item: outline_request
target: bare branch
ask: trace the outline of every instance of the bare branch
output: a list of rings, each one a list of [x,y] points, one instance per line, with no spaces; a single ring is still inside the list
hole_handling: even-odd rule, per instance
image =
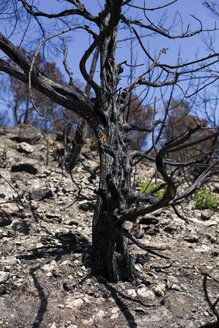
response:
[[[31,62],[30,69],[28,75],[28,84],[30,96],[31,102],[34,108],[41,117],[42,115],[36,106],[34,102],[33,95],[31,89],[31,83],[32,77],[31,77],[34,65],[34,63],[41,48],[44,43],[56,37],[64,34],[71,31],[78,29],[87,29],[82,26],[78,26],[59,32],[48,37],[41,41],[35,53]]]
[[[51,80],[34,68],[33,67],[31,78],[31,84],[38,90],[45,95],[49,97],[59,104],[66,108],[68,108],[85,117],[89,118],[89,116],[92,112],[92,107],[86,102],[78,95],[73,92],[65,86]],[[17,78],[23,82],[27,84],[28,78],[27,77],[29,73],[31,65],[31,62],[29,58],[25,57],[23,53],[16,47],[0,32],[0,49],[12,59],[22,70],[21,70],[14,66],[5,62],[4,60],[0,59],[0,69],[5,72]]]
[[[123,22],[130,26],[133,24],[147,29],[155,32],[169,39],[170,39],[189,38],[198,34],[202,32],[213,31],[219,30],[217,29],[219,28],[207,29],[203,29],[201,28],[197,30],[192,32],[187,32],[189,31],[184,32],[180,35],[171,35],[164,30],[157,27],[151,25],[147,25],[141,22],[141,21],[126,19],[125,16],[121,15],[121,18]]]
[[[204,182],[206,178],[210,173],[213,168],[219,163],[219,160],[213,163],[205,170],[202,173],[195,181],[192,185],[192,186],[188,188],[185,192],[180,195],[176,196],[173,200],[169,202],[170,205],[178,203],[178,201],[189,197],[191,195],[197,190],[200,189],[200,188]]]
[[[75,5],[78,9],[73,9],[65,10],[59,13],[55,14],[50,14],[39,11],[36,12],[34,11],[32,6],[28,4],[25,0],[18,0],[21,1],[24,7],[28,13],[35,17],[45,17],[50,19],[54,18],[58,18],[67,16],[72,15],[78,15],[82,16],[88,20],[95,22],[97,21],[97,17],[93,16],[85,9],[84,5],[80,4],[79,6],[79,2],[73,1],[68,1]]]
[[[139,9],[145,11],[153,11],[165,8],[165,7],[169,6],[174,3],[178,1],[179,0],[175,0],[173,1],[168,3],[162,6],[160,6],[152,8],[141,7],[139,6],[128,4],[127,5],[133,8]]]
[[[66,44],[65,40],[63,40],[64,48],[64,53],[63,64],[66,72],[69,77],[69,82],[71,86],[73,89],[74,90],[80,94],[81,94],[84,99],[86,99],[86,95],[85,94],[82,90],[78,88],[74,82],[72,75],[72,74],[69,70],[67,63],[67,51]]]

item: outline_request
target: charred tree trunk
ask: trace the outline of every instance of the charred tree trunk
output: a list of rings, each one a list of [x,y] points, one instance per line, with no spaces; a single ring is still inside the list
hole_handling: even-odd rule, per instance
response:
[[[122,129],[120,100],[117,90],[119,79],[119,67],[116,62],[116,58],[115,54],[116,48],[118,25],[122,1],[108,0],[106,3],[106,15],[102,19],[100,27],[101,34],[103,37],[99,44],[100,58],[100,74],[101,82],[100,95],[96,106],[96,112],[99,113],[99,124],[97,119],[93,128],[96,134],[99,145],[100,155],[100,178],[98,199],[93,221],[93,272],[97,275],[101,275],[111,281],[135,281],[135,272],[128,249],[126,241],[122,233],[122,226],[118,222],[118,217],[120,213],[128,207],[127,202],[131,176],[131,166],[126,151]]]
[[[121,227],[115,227],[115,218],[113,217],[113,213],[110,213],[104,200],[99,198],[97,207],[93,224],[93,272],[95,275],[99,275],[103,276],[109,280],[113,282],[124,281],[135,281],[135,271],[125,238],[124,237],[121,232]]]
[[[93,221],[93,274],[103,276],[110,281],[135,281],[135,269],[127,246],[127,242],[122,233],[122,225],[118,223],[119,214],[123,211],[128,208],[129,190],[131,178],[131,164],[126,152],[124,141],[119,131],[118,120],[117,123],[117,129],[109,129],[107,133],[99,134],[100,158],[101,166],[99,191],[96,209]]]

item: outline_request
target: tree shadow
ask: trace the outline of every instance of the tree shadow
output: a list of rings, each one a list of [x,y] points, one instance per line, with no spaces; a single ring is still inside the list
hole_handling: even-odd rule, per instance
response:
[[[83,235],[70,233],[61,233],[54,235],[48,235],[48,244],[38,248],[28,250],[28,254],[23,254],[16,257],[20,259],[28,261],[33,261],[41,258],[45,258],[45,264],[49,264],[53,259],[57,262],[61,260],[63,256],[75,253],[82,253],[82,262],[85,267],[92,268],[91,261],[86,259],[83,255],[86,253],[91,253],[91,244]],[[104,285],[114,300],[116,304],[123,314],[127,322],[129,328],[137,328],[137,324],[134,316],[129,308],[125,303],[125,300],[135,303],[144,307],[155,307],[155,304],[146,304],[140,300],[131,297],[124,294],[115,287],[117,285],[113,286],[103,277],[95,277],[91,272],[78,283],[81,285],[89,278],[94,277],[100,285]],[[43,263],[39,263],[41,264],[31,268],[29,272],[32,278],[39,297],[40,303],[38,310],[33,323],[32,328],[39,328],[47,311],[48,303],[48,297],[45,293],[44,289],[37,276],[37,271],[41,268]],[[55,241],[60,243],[58,245],[54,245]],[[86,249],[86,252],[83,250]]]
[[[24,254],[17,256],[18,259],[22,259],[27,261],[36,260],[42,258],[47,259],[45,264],[49,264],[53,259],[57,262],[61,260],[64,255],[81,252],[83,254],[83,250],[84,248],[88,249],[88,253],[91,246],[88,240],[82,236],[78,234],[74,234],[70,232],[68,233],[60,233],[53,236],[53,243],[56,239],[59,243],[58,245],[50,244],[43,246],[39,248],[28,250],[29,254]],[[41,262],[40,265],[35,266],[30,269],[30,274],[33,279],[34,285],[39,295],[40,305],[33,323],[32,328],[39,328],[43,320],[44,316],[47,311],[48,303],[48,297],[45,293],[42,285],[37,277],[36,272],[41,268],[42,264]],[[89,264],[84,260],[85,265]],[[81,259],[83,260],[83,255]]]
[[[14,232],[18,232],[25,235],[29,235],[30,229],[30,225],[25,221],[27,220],[23,219],[18,222],[16,222],[12,224],[12,230],[13,228]]]
[[[126,304],[125,304],[119,296],[119,293],[116,288],[113,287],[108,284],[107,282],[100,278],[98,278],[98,282],[104,284],[105,287],[110,293],[118,307],[121,311],[126,319],[128,324],[130,328],[137,328],[137,323],[136,325],[135,319],[133,315]]]
[[[35,287],[38,292],[40,300],[40,304],[35,320],[34,320],[32,328],[36,328],[40,327],[40,325],[47,310],[48,300],[47,296],[45,295],[44,291],[39,282],[35,274],[35,272],[40,268],[40,264],[39,266],[30,269],[30,275],[32,276],[34,283]]]
[[[126,295],[116,289],[117,288],[111,285],[102,277],[97,277],[97,279],[99,283],[104,285],[106,289],[110,292],[111,295],[118,307],[120,309],[128,323],[128,327],[133,328],[137,328],[137,324],[135,320],[135,318],[128,307],[124,302],[123,299],[125,299],[146,307],[153,307],[156,305],[152,304],[146,304],[140,300],[138,300],[129,296]]]
[[[201,328],[219,328],[219,321],[215,321],[217,322],[210,322],[205,324],[200,327]]]
[[[206,272],[201,272],[201,273],[203,277],[203,289],[205,296],[205,298],[213,315],[217,318],[217,321],[213,322],[209,322],[200,327],[201,328],[219,328],[219,312],[217,308],[217,306],[219,303],[219,297],[215,298],[217,299],[213,301],[209,295],[208,287],[209,287],[206,283],[211,281],[213,287],[214,284],[219,284],[219,280],[212,276],[210,273]]]

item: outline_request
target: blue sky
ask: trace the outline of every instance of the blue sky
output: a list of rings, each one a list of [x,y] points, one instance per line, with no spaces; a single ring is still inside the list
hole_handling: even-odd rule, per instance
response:
[[[165,9],[154,12],[149,12],[149,17],[156,22],[163,13],[166,12],[166,24],[167,26],[171,24],[174,14],[178,11],[182,18],[184,31],[186,28],[189,23],[191,31],[199,28],[199,23],[189,15],[194,15],[203,22],[203,28],[213,28],[216,20],[206,8],[202,4],[202,0],[178,0],[177,2]],[[151,51],[157,50],[158,53],[161,48],[168,48],[166,55],[162,57],[163,61],[173,64],[176,60],[179,50],[180,50],[182,60],[190,60],[195,58],[195,53],[206,55],[205,47],[201,35],[198,35],[191,38],[174,40],[170,41],[162,37],[145,38],[143,43],[147,46],[150,42]],[[90,41],[89,36],[87,36],[86,32],[72,32],[73,39],[69,45],[69,53],[76,64],[79,61],[82,54],[87,48]],[[47,1],[41,1],[42,7],[41,5],[42,10],[46,10],[48,12],[56,12],[57,7],[61,8],[59,2],[52,0]],[[88,10],[93,14],[97,14],[99,11],[101,1],[90,0],[84,0],[83,2]],[[122,43],[117,53],[119,58],[121,61],[129,57],[130,42]],[[134,18],[139,19],[139,11],[132,8],[128,11],[128,15],[133,15]],[[163,4],[167,1],[158,1],[155,0],[151,1],[147,1],[148,7],[156,6],[156,4]],[[81,77],[78,65],[74,65],[75,76]],[[139,62],[144,62],[144,55],[139,50],[138,54]],[[219,49],[219,38],[217,38],[215,45],[215,49]],[[133,4],[142,5],[143,1],[134,1]],[[174,30],[182,31],[178,23]],[[127,37],[127,30],[126,32],[122,34]]]
[[[166,11],[167,25],[170,24],[176,11],[178,11],[183,19],[184,31],[189,23],[190,25],[190,30],[198,29],[199,25],[197,21],[190,16],[190,14],[195,16],[203,22],[203,27],[210,28],[214,27],[215,20],[213,17],[202,4],[202,1],[198,0],[178,0],[177,2],[165,9],[149,13],[149,17],[156,21]],[[175,62],[180,48],[181,57],[188,60],[194,58],[197,51],[201,54],[204,54],[204,45],[200,35],[183,40],[181,39],[171,41],[161,37],[143,39],[146,46],[149,41],[152,49],[156,48],[158,52],[163,47],[168,48],[167,54],[163,60],[169,63]],[[72,32],[73,39],[70,45],[69,52],[74,59],[74,63],[80,61],[81,56],[86,49],[89,43],[89,38],[85,32]],[[48,12],[56,12],[58,6],[60,9],[60,4],[53,0],[48,1],[41,1],[42,7],[41,5],[42,10],[46,10]],[[90,10],[92,14],[97,14],[99,10],[99,3],[102,1],[94,1],[84,0],[83,2],[88,10]],[[124,60],[127,56],[127,51],[130,45],[124,42],[118,52],[120,60]],[[132,8],[127,15],[134,15],[135,18],[139,18],[138,11]],[[166,1],[147,1],[148,7],[152,7],[150,4],[156,5],[156,3],[164,4]],[[79,69],[77,65],[74,65],[75,76],[80,77]],[[139,62],[144,61],[143,55],[139,53]],[[219,37],[214,47],[219,48]],[[142,4],[142,1],[135,1],[134,4]],[[178,31],[180,31],[181,25]]]
[[[178,12],[177,17],[177,22],[172,32],[179,34],[182,28],[186,30],[188,24],[190,24],[190,30],[196,30],[200,26],[197,20],[196,20],[189,15],[195,15],[195,17],[201,20],[203,24],[203,28],[213,28],[215,23],[216,18],[203,6],[201,0],[178,0],[177,2],[163,10],[147,12],[149,17],[155,23],[162,19],[162,14],[165,14],[165,26],[167,27],[171,25],[175,13]],[[149,47],[151,52],[154,56],[159,53],[160,49],[164,48],[168,48],[166,54],[163,54],[160,61],[170,64],[175,64],[179,53],[182,61],[189,61],[201,56],[205,56],[209,54],[209,50],[206,49],[203,38],[208,36],[203,34],[202,36],[198,35],[194,37],[185,39],[169,40],[160,36],[154,37],[146,37],[142,39],[145,47]],[[82,55],[92,41],[86,32],[72,32],[65,35],[71,38],[68,42],[68,64],[75,77],[83,81],[79,68],[80,59]],[[63,3],[56,0],[49,0],[45,1],[39,0],[40,9],[49,13],[54,13],[63,8]],[[117,58],[118,62],[126,60],[130,64],[130,41],[118,43]],[[100,11],[102,1],[94,0],[82,0],[86,7],[92,14],[96,15]],[[136,41],[133,41],[132,45],[136,63],[141,64],[146,64],[145,55],[139,48]],[[61,51],[59,56],[56,52],[55,57],[51,57],[51,61],[55,61],[62,72],[65,74],[62,62],[63,60],[63,55]],[[148,0],[146,3],[148,8],[157,6],[157,4],[162,5],[168,2],[162,0]],[[126,15],[131,16],[137,19],[142,18],[140,12],[136,9],[130,8]],[[119,40],[131,35],[129,31],[121,31],[118,38]],[[20,34],[18,33],[10,39],[17,45],[20,39]],[[142,6],[144,1],[132,1],[133,4]],[[219,47],[219,37],[214,44],[216,50],[218,51]],[[140,74],[146,69],[141,66],[136,73]],[[122,86],[127,85],[127,79],[123,78],[121,82]],[[207,91],[214,92],[216,86],[211,86]],[[72,8],[71,4],[66,2],[65,7]],[[0,29],[4,34],[3,25]],[[37,43],[33,48],[37,49]],[[98,82],[98,71],[96,77]],[[182,19],[183,25],[180,22]]]

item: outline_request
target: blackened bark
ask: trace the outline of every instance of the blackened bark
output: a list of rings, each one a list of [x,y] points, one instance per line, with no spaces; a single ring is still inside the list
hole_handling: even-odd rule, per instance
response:
[[[125,238],[122,233],[122,225],[118,223],[120,213],[128,207],[127,201],[131,178],[131,166],[126,151],[127,151],[122,130],[120,106],[117,89],[119,78],[119,71],[115,55],[118,25],[122,1],[108,0],[106,3],[106,14],[102,19],[100,26],[101,34],[104,36],[99,45],[100,53],[100,69],[101,87],[100,98],[97,104],[97,112],[101,114],[99,121],[93,128],[96,134],[99,145],[100,155],[100,177],[98,201],[93,221],[93,272],[97,275],[101,275],[111,281],[135,281],[135,270],[128,249]]]
[[[97,207],[93,224],[93,262],[92,260],[94,274],[103,276],[109,280],[113,282],[124,281],[135,281],[135,270],[127,245],[126,241],[121,231],[121,227],[116,227],[115,223],[115,219],[112,213],[108,212],[104,205],[104,203],[100,197]]]
[[[131,164],[126,154],[125,145],[117,123],[117,128],[108,130],[107,132],[99,133],[98,139],[99,143],[101,168],[100,171],[100,178],[99,191],[96,210],[94,215],[93,224],[93,274],[103,276],[110,281],[135,281],[135,271],[127,245],[126,240],[122,232],[122,225],[118,223],[120,213],[128,208],[129,190],[131,178]]]

